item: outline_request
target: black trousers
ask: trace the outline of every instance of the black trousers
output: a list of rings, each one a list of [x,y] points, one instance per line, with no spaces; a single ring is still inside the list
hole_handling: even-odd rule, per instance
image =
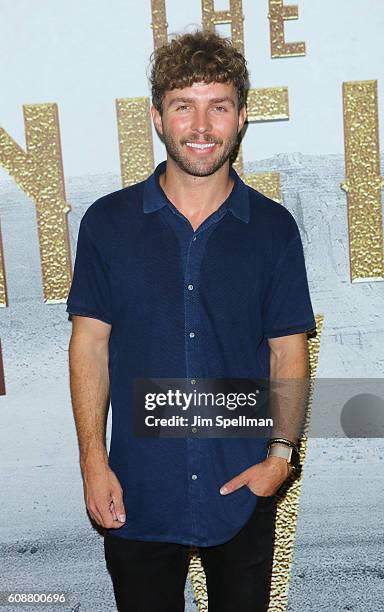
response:
[[[275,498],[272,496],[259,499],[255,510],[246,524],[235,537],[223,544],[198,549],[206,578],[209,612],[265,612],[268,608],[272,567],[276,508]],[[107,532],[104,539],[105,560],[112,579],[118,612],[184,612],[185,608],[184,592],[190,558],[193,548],[184,544],[132,540],[119,537]]]

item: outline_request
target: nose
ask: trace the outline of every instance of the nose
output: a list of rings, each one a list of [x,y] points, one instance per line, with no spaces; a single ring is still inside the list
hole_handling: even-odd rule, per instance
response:
[[[206,109],[196,108],[193,114],[193,117],[191,125],[191,129],[195,132],[202,134],[211,131],[212,127],[208,111]]]

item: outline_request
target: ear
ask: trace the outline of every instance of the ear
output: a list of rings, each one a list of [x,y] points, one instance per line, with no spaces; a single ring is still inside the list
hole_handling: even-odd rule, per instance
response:
[[[153,104],[152,103],[151,109],[151,113],[153,121],[157,131],[162,135],[163,133],[162,124],[162,120],[161,116],[159,112]]]
[[[238,124],[239,122],[238,132],[240,132],[244,125],[247,117],[247,112],[245,104],[239,111],[239,119]]]

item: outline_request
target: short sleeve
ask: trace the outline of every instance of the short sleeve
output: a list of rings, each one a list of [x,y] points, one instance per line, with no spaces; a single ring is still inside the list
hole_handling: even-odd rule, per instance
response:
[[[86,222],[86,218],[84,216],[80,223],[72,281],[66,304],[66,312],[77,315],[81,315],[99,319],[112,325],[111,302],[109,276],[109,266],[102,255],[100,248],[91,234]]]
[[[316,325],[310,297],[301,236],[297,233],[295,237],[290,242],[274,267],[263,304],[263,324],[265,337],[271,338],[314,330]]]

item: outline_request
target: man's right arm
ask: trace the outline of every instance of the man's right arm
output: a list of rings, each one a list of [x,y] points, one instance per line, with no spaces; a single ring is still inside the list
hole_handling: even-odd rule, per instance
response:
[[[107,528],[120,528],[126,520],[121,486],[116,476],[109,466],[105,440],[107,413],[109,400],[108,347],[111,325],[98,319],[72,314],[72,333],[69,345],[69,363],[71,399],[79,446],[79,456],[84,488],[84,498],[89,514],[101,526]]]

